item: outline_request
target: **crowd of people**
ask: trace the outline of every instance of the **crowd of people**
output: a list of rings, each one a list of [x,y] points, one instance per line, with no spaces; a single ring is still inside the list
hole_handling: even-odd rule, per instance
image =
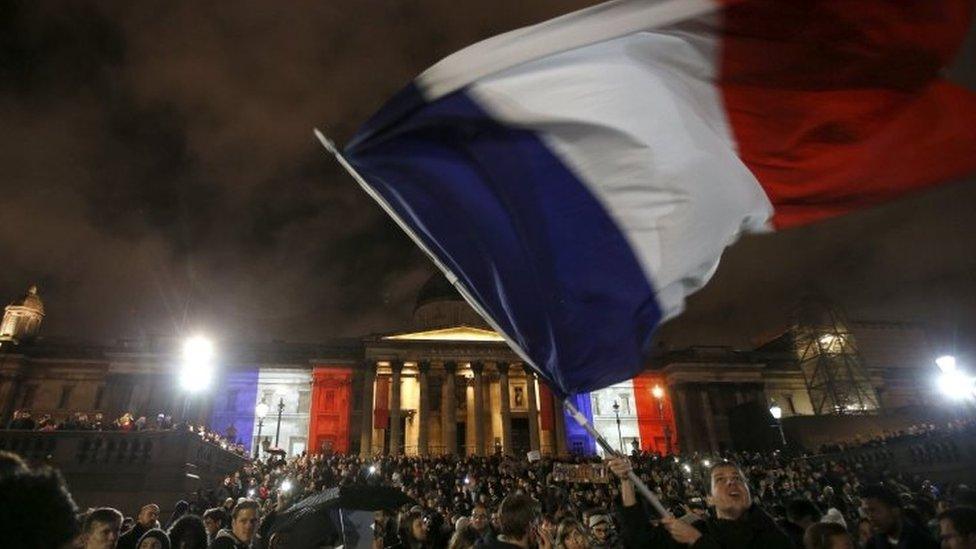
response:
[[[149,501],[130,518],[109,507],[78,513],[57,472],[30,468],[14,454],[0,455],[0,529],[3,547],[68,547],[132,549],[290,547],[288,537],[273,531],[274,519],[298,501],[332,487],[391,486],[401,491],[413,502],[375,515],[372,527],[372,548],[449,549],[529,547],[570,549],[647,547],[880,548],[920,548],[939,547],[976,549],[976,492],[963,485],[935,482],[844,457],[843,452],[812,457],[769,452],[669,455],[635,452],[628,457],[547,459],[534,460],[498,455],[488,457],[305,455],[286,460],[276,453],[251,461],[215,486],[190,494],[163,515],[159,506]],[[638,492],[632,476],[646,484],[668,512],[662,516]],[[607,474],[566,475],[567,468],[599,469]],[[954,430],[975,428],[971,422],[950,426]],[[930,436],[933,430],[924,428],[911,436]],[[338,533],[329,547],[344,543]]]
[[[6,426],[7,430],[22,430],[48,432],[61,431],[143,432],[177,430],[183,430],[195,433],[205,440],[241,455],[246,455],[246,449],[231,426],[231,432],[220,434],[205,425],[174,421],[171,415],[160,413],[153,417],[140,416],[136,417],[131,413],[127,412],[112,420],[107,420],[102,413],[89,414],[81,412],[69,413],[58,419],[46,413],[36,418],[28,408],[15,411]]]
[[[972,432],[976,427],[976,418],[956,418],[944,423],[937,424],[932,422],[915,424],[903,429],[885,430],[879,434],[868,436],[857,436],[850,440],[838,441],[820,446],[820,453],[842,452],[866,448],[882,448],[889,445],[905,441],[916,441],[939,436],[963,432]]]

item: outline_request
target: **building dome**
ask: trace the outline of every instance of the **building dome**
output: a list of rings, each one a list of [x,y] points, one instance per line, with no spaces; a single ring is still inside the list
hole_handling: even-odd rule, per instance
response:
[[[22,299],[9,304],[15,307],[21,307],[42,314],[44,313],[44,306],[42,301],[38,294],[38,290],[36,285],[31,285]]]
[[[457,326],[487,327],[487,323],[471,308],[441,272],[435,272],[423,285],[419,290],[413,315],[415,328],[427,329]]]
[[[419,291],[414,309],[415,311],[425,305],[438,302],[459,302],[464,303],[463,299],[456,289],[450,283],[443,274],[439,272],[435,272],[424,284]]]
[[[38,294],[37,285],[32,285],[21,300],[13,302],[4,309],[4,315],[0,325],[0,340],[19,342],[34,336],[37,332],[44,316],[44,305]]]

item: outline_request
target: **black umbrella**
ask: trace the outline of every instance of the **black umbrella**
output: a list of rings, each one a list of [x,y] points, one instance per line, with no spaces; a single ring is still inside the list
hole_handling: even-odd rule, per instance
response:
[[[368,511],[383,510],[393,510],[401,506],[416,504],[415,500],[396,488],[384,486],[372,486],[355,485],[332,488],[312,495],[296,503],[276,517],[268,535],[280,534],[287,536],[287,547],[296,549],[313,548],[341,540],[343,530],[340,520],[339,509]]]

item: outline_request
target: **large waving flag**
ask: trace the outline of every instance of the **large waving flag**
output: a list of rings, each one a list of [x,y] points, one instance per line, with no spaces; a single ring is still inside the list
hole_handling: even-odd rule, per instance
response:
[[[556,390],[566,395],[599,388],[636,375],[655,326],[681,312],[686,296],[703,286],[716,269],[723,250],[743,232],[788,227],[884,201],[904,193],[976,171],[976,97],[939,77],[964,37],[972,10],[972,0],[786,0],[726,2],[704,0],[620,1],[603,4],[478,43],[439,62],[398,94],[365,125],[344,152],[364,186],[435,260],[465,297]]]

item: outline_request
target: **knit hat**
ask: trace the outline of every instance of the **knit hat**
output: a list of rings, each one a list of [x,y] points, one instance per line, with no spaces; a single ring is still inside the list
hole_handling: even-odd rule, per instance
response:
[[[841,513],[838,509],[834,508],[830,508],[826,512],[821,519],[821,522],[826,523],[835,523],[840,525],[846,529],[847,527],[846,521]]]
[[[609,523],[610,521],[609,516],[601,514],[591,515],[589,519],[588,526],[591,529],[602,523]]]
[[[164,531],[160,529],[155,528],[149,530],[142,535],[137,544],[137,546],[141,544],[143,540],[150,538],[154,538],[160,541],[160,543],[164,549],[171,549],[170,541],[167,535]]]

